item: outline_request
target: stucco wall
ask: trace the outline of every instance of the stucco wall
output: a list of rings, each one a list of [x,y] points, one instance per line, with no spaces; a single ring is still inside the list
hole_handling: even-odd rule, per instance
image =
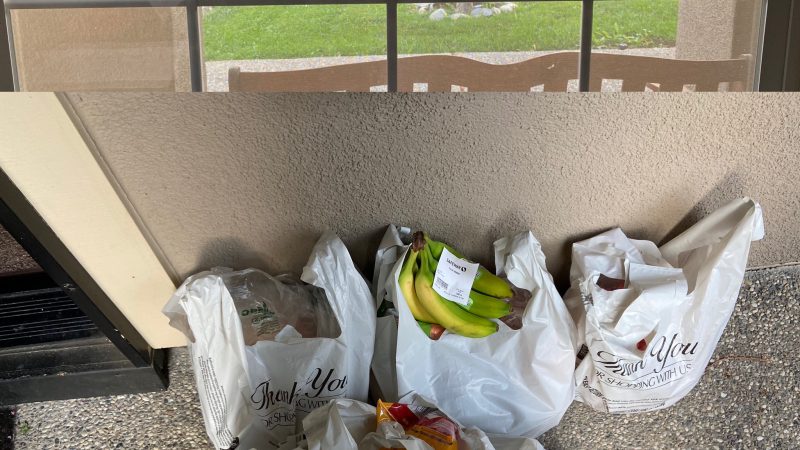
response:
[[[101,90],[189,91],[190,87],[188,63],[188,49],[185,10],[178,8],[115,8],[111,9],[72,9],[14,10],[12,15],[16,54],[21,88],[26,91]]]
[[[69,97],[104,158],[166,256],[182,277],[213,265],[258,266],[271,272],[300,271],[316,238],[327,227],[339,233],[352,250],[357,263],[366,269],[386,223],[400,223],[423,228],[483,262],[490,261],[492,239],[529,227],[542,242],[551,268],[564,283],[571,243],[618,224],[633,237],[662,241],[729,199],[747,194],[762,202],[768,238],[752,247],[751,266],[800,261],[800,102],[796,95],[767,94],[551,95],[546,94],[362,95],[250,95],[73,94]]]

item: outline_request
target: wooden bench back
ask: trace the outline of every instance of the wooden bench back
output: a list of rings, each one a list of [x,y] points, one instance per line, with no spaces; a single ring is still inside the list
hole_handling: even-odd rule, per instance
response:
[[[497,65],[484,63],[468,58],[446,55],[427,55],[398,58],[398,91],[412,93],[415,83],[426,83],[428,92],[450,92],[453,86],[463,87],[470,91],[509,92],[527,92],[539,85],[546,92],[566,92],[569,81],[578,78],[578,52],[559,52],[536,57],[517,63]],[[600,91],[603,80],[622,80],[622,92],[643,91],[647,89],[667,92],[682,91],[685,85],[695,85],[695,91],[718,91],[721,83],[728,83],[727,90],[744,90],[752,61],[748,57],[732,60],[700,61],[679,60],[642,56],[599,53],[592,53],[589,90]],[[371,88],[387,84],[387,64],[384,60],[309,69],[277,72],[243,72],[237,67],[229,68],[229,90],[257,92],[327,92],[334,91],[369,92]]]

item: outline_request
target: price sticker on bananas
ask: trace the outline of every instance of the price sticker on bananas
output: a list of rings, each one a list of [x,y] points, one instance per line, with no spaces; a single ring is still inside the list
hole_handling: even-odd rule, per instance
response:
[[[441,255],[435,274],[433,284],[433,289],[444,298],[464,306],[468,305],[470,300],[469,297],[471,289],[479,268],[479,264],[470,262],[455,256],[446,248],[444,248]]]

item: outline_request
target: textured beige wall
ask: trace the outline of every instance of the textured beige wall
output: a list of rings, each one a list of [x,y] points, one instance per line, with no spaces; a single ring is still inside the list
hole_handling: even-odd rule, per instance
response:
[[[16,10],[12,14],[15,45],[21,88],[27,91],[94,90],[190,91],[188,60],[188,50],[185,11],[178,8],[115,8],[104,9]]]
[[[660,241],[731,198],[749,195],[762,202],[768,238],[752,247],[751,266],[800,261],[800,97],[795,94],[664,94],[653,95],[473,94],[434,95],[260,94],[194,95],[138,94],[74,94],[69,97],[104,157],[154,237],[181,276],[215,265],[258,266],[271,272],[300,271],[315,240],[326,227],[338,232],[350,247],[358,264],[367,267],[385,225],[392,222],[423,228],[482,261],[489,261],[492,239],[530,227],[543,244],[551,270],[564,282],[570,243],[619,224],[633,237]]]

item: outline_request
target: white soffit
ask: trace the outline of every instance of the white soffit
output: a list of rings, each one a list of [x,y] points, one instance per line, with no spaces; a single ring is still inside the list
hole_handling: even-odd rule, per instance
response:
[[[186,345],[185,337],[170,326],[161,309],[175,289],[173,282],[109,181],[54,93],[15,93],[0,95],[0,166],[84,268],[149,344],[153,349]]]

